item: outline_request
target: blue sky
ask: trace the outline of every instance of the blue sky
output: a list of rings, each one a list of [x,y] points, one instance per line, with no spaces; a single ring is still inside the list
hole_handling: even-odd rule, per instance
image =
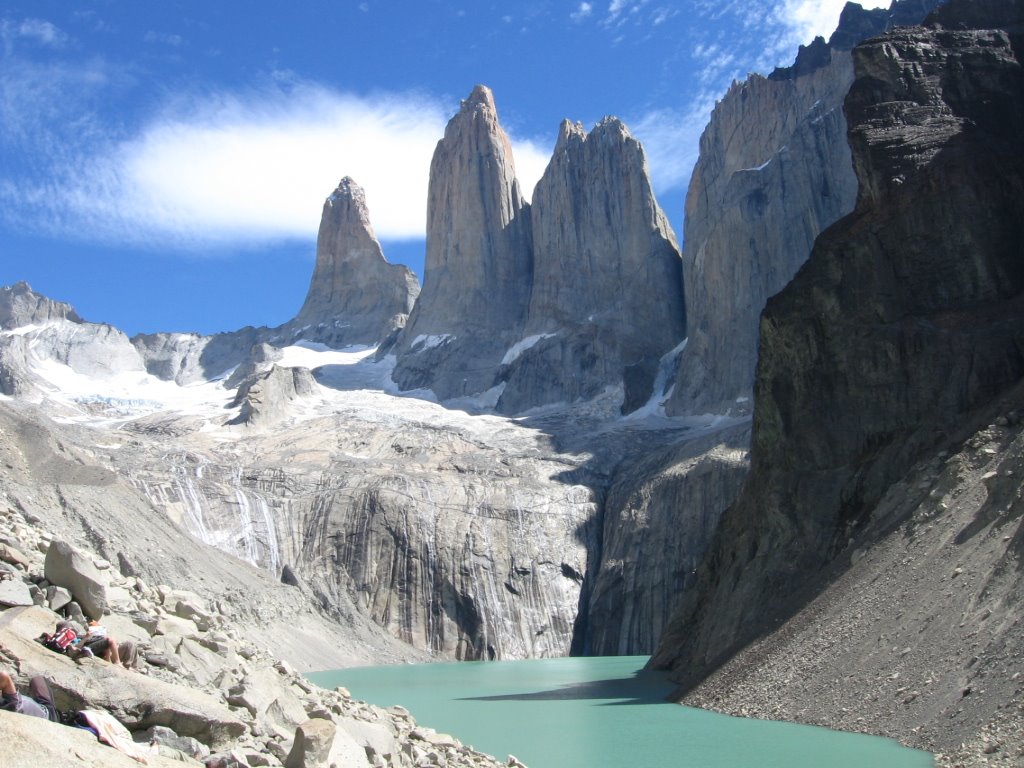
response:
[[[732,80],[793,61],[797,45],[834,29],[843,0],[640,0],[485,2],[358,0],[264,2],[6,0],[0,7],[0,285],[26,279],[39,292],[72,303],[87,320],[112,323],[127,332],[234,330],[246,325],[277,325],[291,318],[302,304],[312,270],[321,205],[341,177],[350,175],[365,188],[372,222],[389,261],[408,263],[421,278],[428,167],[444,125],[477,82],[492,87],[503,126],[512,138],[518,174],[528,194],[544,169],[563,117],[591,126],[607,114],[621,117],[645,146],[658,198],[681,238],[683,195],[710,109]]]

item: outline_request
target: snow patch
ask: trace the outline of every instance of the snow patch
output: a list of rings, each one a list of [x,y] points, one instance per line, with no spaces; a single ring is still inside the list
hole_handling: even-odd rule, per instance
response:
[[[530,336],[521,340],[508,349],[501,362],[502,365],[509,365],[525,352],[534,346],[543,339],[555,336],[557,334],[549,333]]]
[[[651,397],[647,403],[634,411],[621,417],[620,421],[627,422],[634,422],[641,421],[650,417],[667,418],[665,411],[665,404],[671,396],[675,384],[669,385],[669,381],[673,379],[678,367],[678,359],[688,344],[688,337],[663,356],[659,362],[659,367],[653,384]]]
[[[737,171],[737,173],[748,172],[758,172],[763,170],[771,163],[774,158],[774,155],[760,165],[755,167],[741,169]]]
[[[289,368],[303,367],[312,370],[326,365],[339,366],[347,366],[356,364],[373,355],[377,347],[355,346],[339,350],[331,348],[323,344],[301,341],[293,345],[281,349],[282,357],[274,363],[280,367]]]
[[[66,321],[60,320],[56,320],[43,323],[26,325],[12,329],[8,329],[0,331],[0,336],[24,336],[33,335],[51,329],[60,327]]]
[[[410,346],[410,351],[419,352],[425,351],[432,348],[438,347],[456,338],[450,334],[426,335],[421,334],[415,338]]]

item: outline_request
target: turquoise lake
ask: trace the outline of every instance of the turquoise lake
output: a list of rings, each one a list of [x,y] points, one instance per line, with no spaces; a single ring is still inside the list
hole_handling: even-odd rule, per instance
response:
[[[312,673],[307,676],[321,687],[345,686],[357,698],[385,707],[398,704],[407,708],[420,724],[454,735],[464,743],[504,760],[511,753],[532,768],[617,768],[624,766],[698,768],[931,768],[934,763],[929,753],[908,749],[891,740],[787,723],[734,718],[665,702],[664,698],[674,687],[663,674],[642,671],[648,657],[580,657],[522,661],[449,663],[358,668]]]

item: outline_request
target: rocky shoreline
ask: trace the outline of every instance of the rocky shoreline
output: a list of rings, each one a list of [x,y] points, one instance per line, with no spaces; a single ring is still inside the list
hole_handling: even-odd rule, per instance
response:
[[[385,709],[355,700],[344,689],[324,690],[310,683],[287,662],[272,656],[265,629],[192,591],[162,585],[151,586],[138,576],[125,576],[97,554],[70,548],[19,510],[0,503],[0,666],[13,676],[21,691],[32,675],[43,675],[50,683],[59,710],[99,709],[110,713],[130,729],[136,742],[153,745],[148,765],[203,765],[218,768],[344,766],[388,767],[437,766],[484,768],[506,764],[460,743],[457,739],[421,726],[399,705]],[[8,768],[61,768],[73,764],[115,766],[136,764],[132,758],[101,744],[88,732],[17,714],[0,711],[0,736],[4,743],[4,765]],[[82,617],[75,591],[92,611],[106,603],[103,622],[114,639],[135,641],[140,653],[136,669],[128,670],[95,658],[72,659],[49,650],[35,640],[67,615]],[[48,582],[55,569],[47,551],[73,552],[71,576],[61,580],[75,585],[73,589]]]

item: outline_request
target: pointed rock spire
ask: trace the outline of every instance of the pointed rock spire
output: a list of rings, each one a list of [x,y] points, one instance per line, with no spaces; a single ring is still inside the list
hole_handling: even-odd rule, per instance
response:
[[[477,85],[447,126],[432,158],[427,210],[427,239],[423,290],[397,348],[400,360],[392,377],[404,388],[430,387],[441,399],[490,387],[494,371],[507,346],[507,340],[516,337],[524,319],[529,299],[532,269],[529,209],[516,178],[510,141],[500,125],[490,89]],[[442,353],[451,364],[440,367],[433,358]],[[444,340],[445,351],[437,351],[437,340]]]
[[[316,263],[305,302],[294,322],[298,325],[318,326],[310,337],[337,345],[378,343],[403,323],[419,291],[415,276],[405,266],[388,264],[371,227],[364,190],[350,177],[345,177],[325,202],[318,236]]]
[[[627,411],[648,399],[660,357],[678,345],[686,335],[680,253],[673,233],[653,194],[642,148],[619,119],[606,117],[588,135],[579,123],[562,122],[552,159],[534,192],[531,214],[534,252],[534,277],[524,338],[544,337],[520,356],[510,368],[499,408],[511,413],[538,403],[591,398],[608,386],[625,382]]]

